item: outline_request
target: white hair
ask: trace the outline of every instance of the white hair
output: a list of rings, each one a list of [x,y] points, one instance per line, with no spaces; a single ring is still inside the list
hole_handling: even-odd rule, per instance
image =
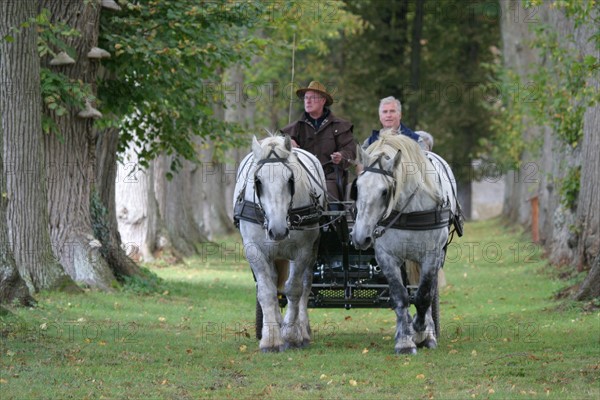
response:
[[[380,114],[382,109],[383,105],[391,103],[395,103],[398,111],[400,114],[402,110],[402,106],[400,101],[394,97],[393,96],[389,96],[384,98],[380,100],[379,111]]]
[[[433,147],[434,143],[434,139],[432,135],[429,133],[425,131],[415,131],[415,133],[419,135],[427,145],[430,148],[427,150],[431,151]]]

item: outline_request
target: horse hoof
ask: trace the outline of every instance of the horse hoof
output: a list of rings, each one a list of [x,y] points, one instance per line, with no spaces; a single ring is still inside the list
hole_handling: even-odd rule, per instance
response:
[[[417,353],[417,349],[414,347],[407,347],[405,348],[395,349],[396,354],[403,355],[416,355]]]
[[[260,348],[261,352],[266,353],[275,353],[285,350],[281,347],[278,346],[274,347],[270,347]]]
[[[309,347],[311,342],[311,340],[309,339],[303,339],[301,346],[303,348]]]
[[[417,344],[417,347],[420,348],[424,348],[433,349],[437,348],[437,342],[433,339],[429,338]]]
[[[298,349],[301,349],[305,347],[304,342],[296,343],[285,342],[283,346],[283,347],[282,351]]]

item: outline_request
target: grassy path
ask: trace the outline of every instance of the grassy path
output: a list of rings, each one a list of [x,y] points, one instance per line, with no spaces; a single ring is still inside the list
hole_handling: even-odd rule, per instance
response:
[[[583,312],[580,304],[558,303],[551,298],[566,283],[552,279],[536,247],[519,233],[502,228],[497,220],[466,225],[466,236],[454,242],[449,249],[446,270],[448,285],[441,292],[442,333],[437,350],[420,350],[417,356],[397,356],[393,354],[394,316],[391,310],[310,310],[315,342],[308,349],[277,354],[261,354],[254,338],[254,283],[239,246],[233,239],[202,247],[203,255],[178,266],[151,266],[152,270],[165,280],[158,294],[142,295],[131,290],[112,294],[91,292],[81,295],[41,294],[39,308],[15,311],[16,316],[0,318],[0,391],[2,400],[38,398],[143,398],[194,399],[198,398],[365,399],[429,398],[448,399],[487,398],[599,399],[600,393],[600,312]]]

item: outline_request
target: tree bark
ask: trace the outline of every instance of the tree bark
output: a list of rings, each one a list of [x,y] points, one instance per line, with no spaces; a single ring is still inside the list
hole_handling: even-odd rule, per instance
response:
[[[44,289],[67,288],[77,288],[54,256],[48,231],[48,213],[46,199],[46,183],[41,161],[41,143],[43,135],[41,128],[42,113],[39,58],[37,51],[37,35],[32,23],[30,27],[20,29],[13,42],[0,40],[0,76],[4,81],[0,86],[0,98],[1,122],[4,133],[3,137],[4,171],[6,175],[6,191],[7,203],[6,213],[10,246],[20,273],[32,292]],[[21,2],[5,1],[0,2],[0,27],[17,27],[37,14],[37,2],[29,0]]]
[[[126,253],[123,249],[118,227],[115,197],[115,184],[117,177],[117,154],[119,139],[119,131],[115,128],[109,128],[99,133],[96,148],[96,185],[95,190],[100,204],[92,204],[92,217],[95,234],[102,244],[100,251],[108,263],[113,273],[117,277],[140,275],[140,268]]]
[[[48,197],[51,239],[58,257],[68,274],[76,281],[94,287],[106,290],[110,289],[115,278],[108,264],[99,251],[101,244],[94,236],[90,211],[91,192],[95,178],[95,131],[93,127],[94,119],[78,117],[79,110],[73,109],[63,116],[59,117],[46,110],[56,123],[60,132],[60,136],[53,134],[44,136],[44,156],[49,176]],[[67,23],[81,33],[80,37],[67,38],[68,43],[75,51],[75,64],[65,66],[53,67],[75,81],[79,80],[90,85],[95,94],[99,61],[87,57],[88,51],[98,43],[100,8],[96,2],[60,2],[49,0],[43,0],[41,6],[50,10],[53,22],[61,21]],[[49,60],[44,59],[46,66]]]
[[[591,266],[588,276],[584,282],[575,298],[581,300],[600,298],[600,208],[598,204],[600,197],[600,154],[598,150],[600,146],[600,135],[597,130],[600,125],[600,105],[596,104],[586,110],[584,117],[584,135],[582,147],[582,162],[580,188],[577,209],[577,219],[580,230],[576,251],[575,266],[580,272]],[[583,54],[590,54],[598,58],[599,52],[594,46],[594,41],[587,39],[597,32],[597,27],[590,23],[582,26],[576,34]],[[596,74],[589,79],[588,84],[596,93],[600,92],[600,80]]]
[[[35,300],[31,296],[25,282],[20,275],[9,244],[6,222],[6,200],[3,195],[0,199],[0,304],[18,304],[27,306],[35,304]],[[5,190],[5,182],[2,164],[0,159],[0,190],[3,194]],[[0,125],[0,140],[2,135],[2,128]]]
[[[30,295],[29,290],[25,282],[20,275],[12,251],[9,240],[6,219],[7,198],[6,194],[6,182],[3,165],[4,139],[4,130],[2,121],[4,121],[4,102],[0,100],[0,214],[0,304],[11,304],[16,303],[24,305],[34,305],[34,300]],[[3,0],[0,3],[0,26],[14,26],[22,21],[14,21],[23,16],[14,14],[14,4]],[[10,44],[0,40],[0,76],[9,77],[4,71],[6,64],[5,55],[12,53],[6,50],[8,46],[13,47],[24,42],[25,35],[21,38]],[[11,81],[5,81],[0,86],[0,99],[8,98],[8,93],[3,92]],[[28,12],[27,8],[31,7],[31,3],[21,9],[24,13]],[[4,311],[0,307],[0,316]],[[3,32],[0,32],[0,37],[4,37]],[[31,32],[28,34],[34,37]]]

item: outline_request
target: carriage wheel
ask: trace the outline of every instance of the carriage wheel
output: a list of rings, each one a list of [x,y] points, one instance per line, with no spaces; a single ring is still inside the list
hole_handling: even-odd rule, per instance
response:
[[[255,322],[255,331],[256,339],[260,341],[262,338],[263,316],[263,314],[262,309],[258,300],[257,298],[256,301]]]
[[[440,325],[439,320],[440,316],[439,291],[436,281],[436,283],[432,299],[431,308],[431,312],[435,330],[435,336],[438,340],[440,336]]]

